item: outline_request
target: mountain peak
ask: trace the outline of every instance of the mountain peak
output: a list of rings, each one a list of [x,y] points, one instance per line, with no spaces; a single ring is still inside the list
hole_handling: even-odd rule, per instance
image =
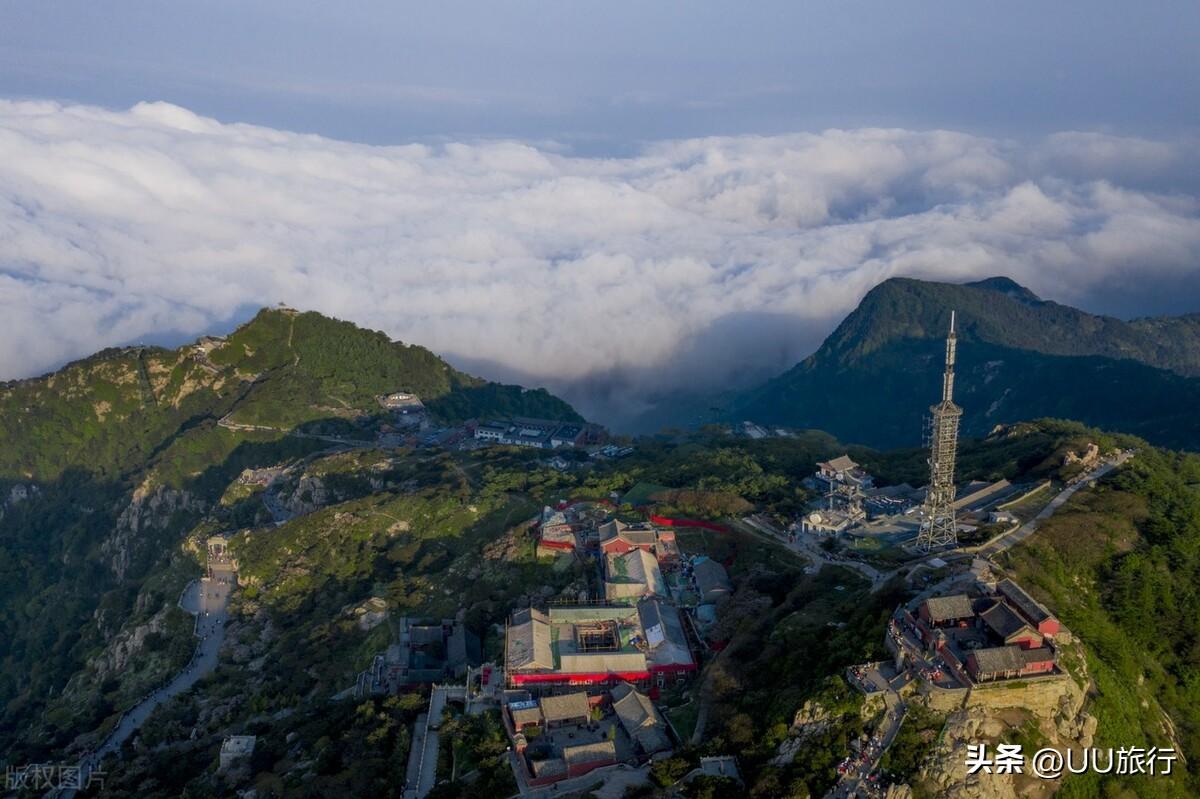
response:
[[[1029,289],[1021,285],[1007,276],[995,276],[963,284],[968,287],[977,288],[998,292],[1026,302],[1037,303],[1042,302],[1041,298]]]
[[[874,287],[812,356],[775,379],[733,401],[738,417],[764,423],[829,430],[840,437],[861,436],[864,443],[905,443],[936,392],[942,365],[943,343],[952,312],[957,311],[960,364],[958,386],[964,405],[976,410],[965,428],[971,435],[985,432],[988,424],[1055,414],[1137,432],[1159,442],[1192,443],[1200,433],[1182,408],[1193,407],[1200,390],[1199,324],[1190,317],[1176,317],[1128,322],[1041,299],[1008,277],[994,277],[963,285],[894,277]],[[1130,394],[1130,386],[1152,386],[1147,395],[1161,398],[1162,407],[1150,408],[1140,393]]]
[[[1005,275],[964,283],[946,283],[901,277],[885,280],[869,291],[860,304],[827,339],[815,357],[822,358],[833,356],[843,361],[853,361],[895,340],[942,338],[948,328],[951,311],[958,311],[960,338],[1061,354],[1080,354],[1072,336],[1096,334],[1101,339],[1130,337],[1123,322],[1043,300],[1030,290]],[[1089,349],[1103,351],[1106,341]]]

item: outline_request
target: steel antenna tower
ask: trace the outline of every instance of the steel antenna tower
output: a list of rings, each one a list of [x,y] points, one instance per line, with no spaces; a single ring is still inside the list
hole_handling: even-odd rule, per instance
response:
[[[946,341],[945,367],[941,403],[931,406],[930,451],[930,481],[924,505],[925,518],[917,538],[917,548],[924,553],[942,547],[953,547],[957,545],[957,531],[953,506],[956,494],[954,476],[958,433],[962,409],[953,402],[954,372],[956,353],[955,311],[952,310],[949,331]]]

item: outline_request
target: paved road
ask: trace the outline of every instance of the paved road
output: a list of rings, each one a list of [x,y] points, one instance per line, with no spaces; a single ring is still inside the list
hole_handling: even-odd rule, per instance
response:
[[[414,722],[412,743],[410,747],[406,776],[404,795],[406,799],[417,796],[417,787],[420,780],[422,766],[421,761],[425,751],[425,732],[427,725],[427,713],[420,713]]]
[[[414,724],[413,739],[407,766],[405,795],[406,799],[424,799],[433,788],[437,777],[437,762],[439,743],[439,736],[437,729],[441,723],[447,697],[447,688],[436,685],[432,690],[428,712],[420,715]]]
[[[125,714],[108,738],[95,750],[79,761],[81,784],[87,784],[88,778],[106,756],[118,753],[122,744],[134,734],[158,706],[189,689],[203,677],[215,669],[227,622],[227,607],[229,595],[236,582],[236,573],[230,567],[217,565],[214,569],[214,580],[207,577],[190,585],[181,599],[180,607],[196,616],[195,635],[201,638],[189,664],[169,682],[149,695]],[[62,789],[56,795],[62,799],[69,799],[76,792],[72,789]]]
[[[1124,463],[1132,456],[1132,452],[1123,452],[1113,461],[1104,463],[1081,479],[1064,489],[1056,496],[1031,520],[1012,532],[1000,537],[978,551],[977,556],[990,559],[1026,539],[1036,531],[1040,523],[1051,516],[1071,498],[1073,494],[1091,482],[1103,476]]]
[[[424,741],[425,751],[419,778],[417,799],[424,799],[433,788],[437,777],[437,768],[439,744],[439,736],[438,729],[441,724],[446,697],[445,690],[436,686],[431,693],[429,716],[429,722]]]

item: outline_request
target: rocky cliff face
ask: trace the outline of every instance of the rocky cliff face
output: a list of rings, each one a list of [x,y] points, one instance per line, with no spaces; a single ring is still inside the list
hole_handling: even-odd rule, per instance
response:
[[[792,762],[796,754],[809,739],[829,729],[835,721],[835,714],[818,701],[808,699],[795,714],[793,721],[789,728],[789,737],[780,744],[777,754],[771,761],[774,765],[783,766]]]
[[[1038,741],[1037,748],[1051,747],[1061,751],[1091,747],[1098,720],[1084,710],[1087,694],[1073,679],[1068,679],[1034,682],[1019,689],[1003,687],[973,691],[966,707],[949,715],[939,743],[921,771],[920,783],[930,794],[951,799],[1009,799],[1050,796],[1057,790],[1058,781],[1039,778],[1030,774],[968,773],[967,759],[968,745],[986,743],[992,753],[997,743],[1033,739]],[[1033,751],[1024,751],[1026,758],[1032,757]]]
[[[305,474],[301,476],[291,490],[284,489],[280,491],[279,496],[280,501],[287,512],[293,516],[298,516],[311,513],[337,500],[320,477]]]
[[[161,485],[154,487],[142,485],[134,494],[130,502],[119,515],[115,528],[101,546],[101,552],[118,580],[124,580],[137,554],[137,547],[146,543],[147,533],[165,530],[177,513],[202,514],[206,508],[206,503],[186,490],[172,489]]]
[[[788,731],[788,737],[780,743],[776,754],[770,762],[774,765],[782,767],[792,763],[797,753],[813,738],[820,735],[853,715],[853,711],[847,711],[844,706],[840,709],[832,708],[818,697],[807,700],[795,713]],[[878,693],[864,698],[856,713],[865,721],[877,720],[885,706],[884,694]]]
[[[102,680],[110,676],[119,674],[129,668],[132,660],[144,650],[146,638],[153,633],[164,634],[167,629],[167,621],[168,607],[163,607],[145,623],[120,632],[107,646],[104,650],[89,660],[87,665],[94,671],[98,679]]]

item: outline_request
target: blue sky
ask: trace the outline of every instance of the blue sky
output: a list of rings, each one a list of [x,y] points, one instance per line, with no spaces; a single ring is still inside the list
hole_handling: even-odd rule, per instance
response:
[[[0,96],[62,99],[123,109],[143,100],[166,100],[205,115],[371,143],[440,138],[510,137],[553,140],[583,153],[625,152],[641,140],[866,126],[935,127],[1018,137],[1075,129],[1157,136],[1195,130],[1200,106],[1200,4],[1189,2],[1002,2],[601,2],[351,2],[134,0],[123,2],[4,3],[0,39]]]

